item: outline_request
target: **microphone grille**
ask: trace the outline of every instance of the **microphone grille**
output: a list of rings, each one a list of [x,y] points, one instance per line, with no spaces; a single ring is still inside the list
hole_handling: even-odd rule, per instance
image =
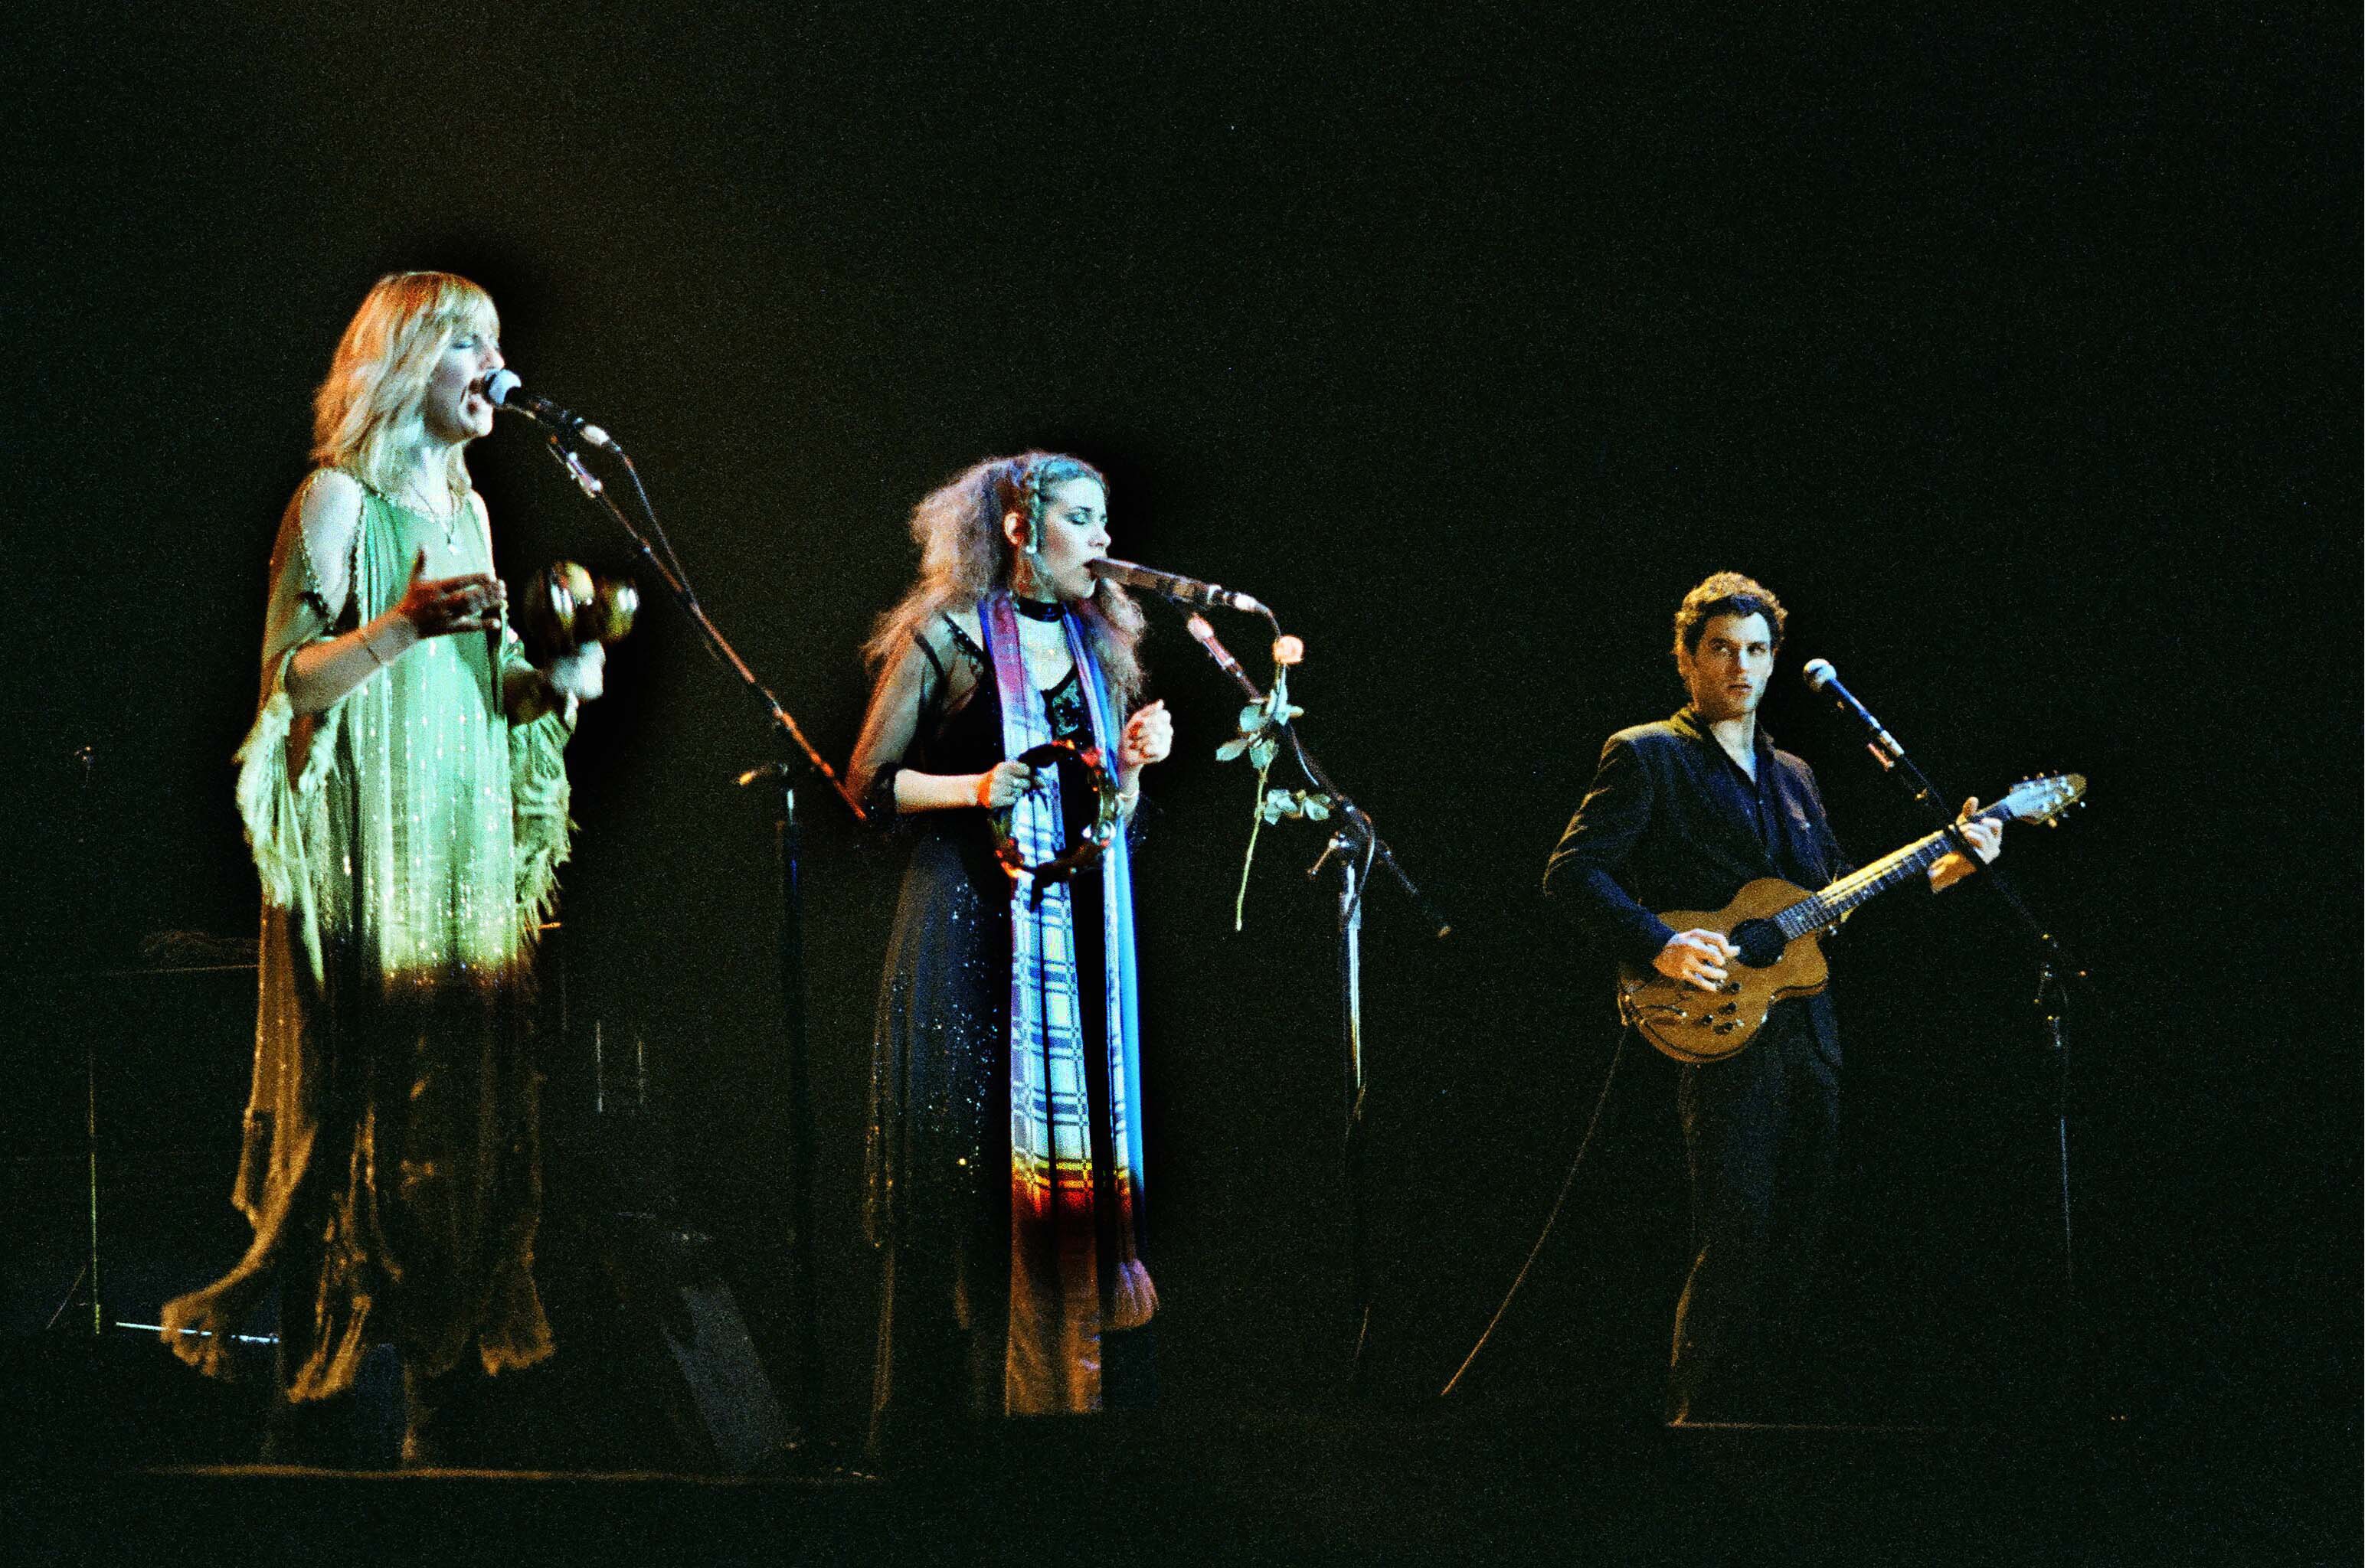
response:
[[[1801,667],[1801,675],[1810,689],[1819,692],[1837,678],[1835,668],[1828,660],[1819,658],[1808,662]]]
[[[516,372],[504,366],[488,372],[482,379],[482,391],[487,399],[497,407],[504,406],[509,396],[521,385],[521,379]]]

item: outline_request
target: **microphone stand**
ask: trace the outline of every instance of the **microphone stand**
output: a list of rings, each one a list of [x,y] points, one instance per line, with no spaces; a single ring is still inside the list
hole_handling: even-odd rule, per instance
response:
[[[868,822],[867,813],[846,789],[835,770],[813,747],[795,720],[738,654],[703,610],[663,533],[630,456],[611,440],[605,448],[623,465],[664,555],[607,493],[607,488],[583,464],[579,454],[556,432],[545,437],[556,459],[588,497],[602,507],[624,531],[643,563],[660,577],[700,634],[708,654],[734,674],[745,690],[763,707],[769,721],[802,752],[807,767],[826,783],[857,822]]]
[[[1342,1181],[1347,1195],[1351,1305],[1356,1327],[1350,1364],[1349,1388],[1358,1394],[1366,1387],[1366,1352],[1374,1294],[1369,1252],[1365,1110],[1368,1087],[1362,1046],[1361,940],[1364,894],[1375,868],[1384,868],[1410,898],[1440,940],[1451,935],[1452,924],[1406,873],[1369,817],[1333,780],[1305,744],[1295,722],[1282,725],[1301,770],[1332,801],[1335,824],[1327,846],[1306,875],[1314,879],[1335,859],[1339,874],[1338,907],[1338,976],[1343,1068]],[[1266,695],[1215,635],[1204,616],[1194,612],[1188,619],[1193,636],[1251,701],[1261,705]],[[1281,628],[1270,610],[1262,611],[1278,639]]]
[[[786,1469],[819,1469],[822,1462],[812,1446],[820,1359],[813,1238],[814,1126],[812,1102],[799,857],[801,846],[794,764],[774,762],[748,769],[734,779],[742,789],[768,779],[779,785],[775,843],[781,899],[779,951],[790,1135],[790,1189],[791,1314],[796,1349],[792,1428],[778,1456]],[[712,656],[763,710],[770,724],[801,752],[806,768],[824,782],[858,823],[869,817],[831,765],[813,747],[795,720],[734,649],[701,605],[654,511],[631,457],[611,440],[604,446],[624,468],[650,530],[645,534],[613,499],[561,431],[545,434],[550,451],[577,486],[623,529],[640,560],[669,590]]]
[[[73,1305],[86,1280],[89,1287],[89,1334],[94,1342],[105,1335],[106,1323],[101,1291],[101,1197],[95,1049],[95,1030],[84,1032],[84,1145],[86,1188],[87,1256],[84,1265],[43,1327],[52,1330]],[[95,814],[93,778],[97,753],[94,745],[86,743],[69,755],[77,771],[75,833],[76,860],[87,864]],[[83,924],[87,933],[92,925],[85,908]]]
[[[1973,880],[1988,883],[2027,931],[2039,953],[2039,975],[2033,1004],[2038,1009],[2055,1066],[2053,1091],[2060,1233],[2060,1306],[2063,1321],[2059,1351],[2074,1403],[2088,1403],[2090,1395],[2078,1333],[2082,1321],[2075,1267],[2071,1171],[2068,1134],[2069,1045],[2065,1025],[2071,980],[2086,979],[2089,969],[2038,918],[2004,867],[1978,859],[1944,796],[1878,722],[1851,705],[1844,696],[1827,693],[1839,710],[1866,726],[1874,735],[1867,746],[1885,774],[1896,778],[1916,803],[1927,812],[1974,870]]]

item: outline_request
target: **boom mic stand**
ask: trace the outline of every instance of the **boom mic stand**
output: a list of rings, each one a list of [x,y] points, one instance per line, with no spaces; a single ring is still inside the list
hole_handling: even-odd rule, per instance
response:
[[[101,1201],[95,1058],[95,1030],[84,1030],[84,1142],[87,1212],[87,1256],[81,1270],[44,1327],[44,1332],[58,1326],[87,1282],[90,1309],[89,1334],[94,1341],[105,1336],[106,1322],[101,1290]],[[94,817],[93,777],[96,759],[95,746],[85,743],[69,756],[76,770],[75,859],[88,865]]]
[[[1300,769],[1332,801],[1336,824],[1326,846],[1306,875],[1313,879],[1334,859],[1339,868],[1338,965],[1343,1070],[1342,1179],[1347,1192],[1352,1302],[1356,1328],[1351,1360],[1350,1389],[1359,1393],[1365,1387],[1367,1346],[1373,1295],[1368,1236],[1365,1103],[1367,1085],[1361,1026],[1362,900],[1374,868],[1384,868],[1406,891],[1440,940],[1451,935],[1452,924],[1405,872],[1366,813],[1340,790],[1306,745],[1295,723],[1283,725]],[[1192,635],[1253,703],[1263,703],[1265,695],[1216,636],[1204,616],[1193,613],[1188,622]],[[1268,609],[1263,613],[1278,639],[1280,625]]]
[[[2055,1066],[2053,1089],[2061,1251],[2062,1359],[2075,1399],[2089,1394],[2078,1333],[2082,1321],[2076,1277],[2068,1126],[2069,1047],[2065,1025],[2071,980],[2086,979],[2088,969],[2037,917],[2002,866],[1981,861],[1973,851],[1947,801],[1890,734],[1841,694],[1827,693],[1840,711],[1868,724],[1875,734],[1867,745],[1884,773],[1895,778],[1930,816],[1975,871],[1973,880],[1988,883],[2027,931],[2038,951],[2040,971],[2033,1003],[2039,1011]]]
[[[775,837],[781,901],[779,956],[790,1129],[790,1194],[792,1316],[798,1361],[793,1385],[794,1428],[784,1456],[794,1465],[818,1467],[811,1429],[817,1406],[816,1378],[820,1359],[813,1241],[813,1130],[799,863],[800,845],[794,764],[770,763],[748,769],[734,779],[743,789],[769,778],[779,787]],[[587,496],[603,508],[623,530],[641,560],[668,588],[713,659],[724,666],[764,711],[769,723],[802,754],[805,767],[824,782],[857,823],[869,821],[866,812],[828,762],[814,748],[794,719],[738,654],[701,605],[654,511],[631,457],[611,440],[602,448],[622,464],[649,527],[644,534],[585,465],[563,431],[546,436],[552,454]]]

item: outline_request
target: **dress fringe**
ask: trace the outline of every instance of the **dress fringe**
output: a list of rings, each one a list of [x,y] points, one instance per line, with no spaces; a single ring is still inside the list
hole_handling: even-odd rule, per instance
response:
[[[330,772],[341,715],[339,709],[313,717],[302,739],[306,742],[301,773],[291,780],[288,770],[289,747],[297,736],[299,718],[284,689],[273,691],[232,759],[240,766],[235,789],[237,806],[260,875],[265,902],[276,908],[296,908],[308,873],[300,808],[315,794]]]
[[[563,748],[572,730],[566,719],[555,712],[512,727],[509,734],[519,917],[521,935],[531,944],[541,924],[555,913],[558,895],[558,868],[570,859],[573,824],[568,813],[572,790],[565,767]]]
[[[1110,1314],[1105,1327],[1121,1332],[1144,1327],[1152,1319],[1158,1305],[1158,1294],[1146,1266],[1138,1260],[1125,1260],[1116,1266],[1113,1286]]]

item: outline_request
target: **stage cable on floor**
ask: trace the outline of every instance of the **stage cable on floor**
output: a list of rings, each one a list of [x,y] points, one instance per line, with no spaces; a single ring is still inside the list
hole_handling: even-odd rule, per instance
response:
[[[1597,1136],[1599,1125],[1631,1036],[1631,1031],[1620,1029],[1620,1041],[1601,1087],[1586,1132],[1549,1214],[1515,1279],[1481,1335],[1440,1392],[1440,1399],[1451,1395],[1478,1357],[1507,1314],[1551,1235]]]

